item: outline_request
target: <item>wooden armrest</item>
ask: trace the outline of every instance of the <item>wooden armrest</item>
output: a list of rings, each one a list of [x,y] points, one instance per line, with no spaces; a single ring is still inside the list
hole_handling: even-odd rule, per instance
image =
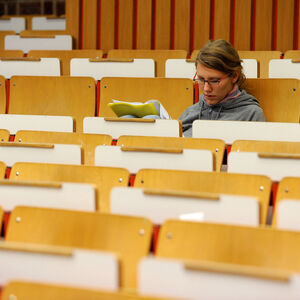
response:
[[[0,185],[20,186],[29,186],[42,187],[55,188],[59,189],[62,188],[62,183],[56,182],[50,182],[32,181],[26,181],[16,180],[12,180],[2,179],[4,180],[0,180]]]
[[[290,153],[292,154],[286,153],[258,153],[258,157],[261,158],[276,158],[281,159],[279,158],[292,159],[300,159],[300,154],[294,154]]]
[[[21,57],[17,58],[16,56],[16,58],[10,57],[3,58],[5,57],[1,58],[0,59],[2,61],[41,61],[41,58],[29,57]]]
[[[290,61],[293,63],[300,63],[300,59],[298,58],[294,58]]]
[[[142,147],[141,147],[123,146],[121,148],[122,151],[135,152],[150,152],[167,153],[181,154],[183,153],[183,149],[179,148],[160,148]]]
[[[47,144],[33,143],[29,143],[11,142],[0,142],[0,146],[12,147],[13,146],[20,147],[24,147],[41,148],[54,148],[54,144]]]
[[[109,117],[105,117],[104,120],[110,122],[130,122],[147,123],[155,123],[156,121],[156,119],[151,119],[135,118],[123,118]]]
[[[230,264],[221,263],[207,262],[185,262],[185,269],[189,270],[198,271],[214,272],[218,273],[245,276],[257,278],[268,279],[278,281],[288,282],[291,277],[291,273],[283,271],[284,270],[269,269],[251,266],[236,265]]]
[[[0,251],[3,250],[8,250],[24,252],[36,253],[47,254],[57,255],[68,256],[72,256],[73,252],[71,248],[64,247],[60,247],[49,245],[28,244],[27,243],[7,242],[1,242],[0,245]],[[23,220],[20,220],[16,222],[20,222]],[[16,220],[11,220],[12,222]]]
[[[133,62],[134,60],[134,59],[118,58],[119,59],[109,58],[89,58],[89,62]]]
[[[195,192],[185,191],[175,190],[155,189],[146,189],[142,192],[147,195],[165,196],[184,197],[201,199],[216,200],[216,201],[220,200],[220,199],[219,195],[211,193]]]

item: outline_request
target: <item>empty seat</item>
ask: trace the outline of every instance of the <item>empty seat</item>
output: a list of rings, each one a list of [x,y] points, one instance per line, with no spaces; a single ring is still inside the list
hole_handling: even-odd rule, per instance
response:
[[[274,60],[270,60],[269,67],[269,78],[293,78],[300,79],[300,60],[294,59],[272,59]]]
[[[222,140],[212,139],[196,139],[176,137],[164,137],[142,136],[120,136],[117,142],[117,146],[141,147],[150,148],[164,148],[169,149],[176,148],[189,149],[208,150],[212,152],[213,156],[213,170],[220,171],[222,165],[225,148],[225,144]]]
[[[14,31],[18,34],[26,28],[26,22],[24,17],[1,17],[0,20],[0,31]]]
[[[110,212],[110,191],[113,186],[128,186],[129,178],[129,173],[127,170],[119,168],[110,168],[78,165],[31,163],[17,163],[11,168],[10,179],[26,180],[33,181],[48,181],[65,182],[86,183],[93,184],[96,188],[97,210],[103,212]]]
[[[187,56],[187,50],[175,50],[157,49],[153,50],[139,49],[129,49],[131,50],[123,49],[112,49],[108,51],[107,57],[115,59],[121,58],[126,59],[140,58],[144,59],[149,58],[155,60],[155,77],[165,77],[165,63],[167,59],[173,59],[178,58],[185,59]]]
[[[95,110],[96,101],[95,92],[95,83],[92,78],[41,76],[16,76],[11,78],[10,83],[10,93],[9,114],[51,115],[62,116],[72,116],[75,120],[76,132],[82,132],[82,126],[83,118],[87,116],[95,116]]]
[[[32,19],[32,30],[66,30],[66,18],[62,17],[51,16],[49,17],[44,16],[38,17],[39,16],[34,16]]]
[[[174,119],[178,119],[179,117],[185,109],[193,104],[193,82],[191,79],[169,78],[118,78],[108,77],[102,79],[100,86],[100,101],[99,116],[106,117],[115,117],[115,115],[111,109],[106,105],[112,102],[112,99],[131,102],[143,102],[154,99],[160,101],[169,114]]]
[[[57,132],[35,131],[18,131],[15,136],[15,142],[36,143],[43,143],[66,144],[76,144],[82,146],[83,156],[82,163],[88,165],[94,165],[94,153],[96,145],[111,145],[112,140],[111,136],[107,135],[95,134],[90,134],[66,132]]]
[[[136,118],[117,118],[109,117],[105,118],[101,117],[86,117],[83,121],[83,129],[84,133],[105,134],[111,135],[114,139],[118,139],[122,135],[137,135],[152,136],[177,137],[181,136],[182,128],[181,123],[177,120],[150,119]]]
[[[11,214],[6,236],[6,240],[9,241],[61,246],[73,247],[94,250],[98,250],[114,252],[118,257],[120,261],[120,286],[123,288],[136,288],[136,272],[137,264],[141,257],[148,255],[150,247],[150,243],[152,230],[152,224],[148,219],[141,218],[108,214],[93,213],[26,207],[16,207]],[[32,228],[37,228],[40,230],[32,230]],[[21,221],[15,222],[16,218]]]

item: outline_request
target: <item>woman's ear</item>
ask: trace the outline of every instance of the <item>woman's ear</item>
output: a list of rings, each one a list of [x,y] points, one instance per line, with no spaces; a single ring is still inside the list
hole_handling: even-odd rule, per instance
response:
[[[235,70],[232,77],[233,79],[233,83],[235,84],[237,82],[241,72],[238,70],[236,72]]]

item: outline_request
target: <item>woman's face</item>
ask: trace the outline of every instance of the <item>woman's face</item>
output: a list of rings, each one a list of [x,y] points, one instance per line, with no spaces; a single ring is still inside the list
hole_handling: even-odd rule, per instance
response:
[[[238,79],[238,72],[235,72],[234,75],[230,76],[227,74],[217,70],[206,67],[200,63],[198,63],[196,68],[197,78],[198,83],[204,95],[206,102],[210,105],[214,105],[218,103],[226,97],[228,93],[232,90],[234,85]]]

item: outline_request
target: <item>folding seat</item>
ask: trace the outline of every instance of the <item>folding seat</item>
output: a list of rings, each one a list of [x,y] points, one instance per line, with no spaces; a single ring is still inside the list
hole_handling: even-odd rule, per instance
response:
[[[32,25],[31,29],[34,30],[66,30],[66,18],[62,17],[52,16],[33,16],[32,19]]]
[[[276,59],[270,60],[269,67],[269,78],[293,78],[300,79],[300,60],[298,59],[289,59],[286,58],[282,59]]]
[[[137,264],[141,257],[147,256],[149,252],[152,228],[152,224],[149,220],[142,218],[115,215],[111,214],[93,213],[40,208],[24,207],[18,207],[13,210],[11,215],[6,236],[6,241],[13,242],[36,243],[36,244],[82,248],[83,249],[107,251],[115,253],[119,259],[120,263],[120,288],[136,288],[136,272]],[[32,230],[32,228],[38,228],[38,230]]]
[[[94,165],[94,150],[97,145],[111,145],[112,141],[112,137],[108,135],[94,134],[89,134],[69,132],[58,132],[36,131],[26,131],[22,130],[17,132],[15,136],[15,141],[24,143],[43,143],[66,144],[74,144],[81,145],[83,153],[82,164],[89,165]]]
[[[132,118],[125,118],[103,117],[86,117],[83,121],[83,129],[84,133],[102,134],[106,134],[111,135],[113,139],[117,140],[120,136],[125,135],[134,135],[153,136],[174,137],[178,137],[182,135],[182,123],[178,120],[154,119]]]
[[[154,148],[163,148],[170,149],[174,148],[189,149],[208,150],[212,152],[213,156],[213,171],[220,171],[221,169],[224,154],[225,146],[224,141],[215,139],[203,139],[175,137],[166,137],[144,136],[131,136],[120,136],[117,142],[117,146],[135,147]]]
[[[298,273],[289,272],[267,268],[232,264],[198,261],[186,261],[178,259],[173,259],[150,257],[140,260],[138,279],[139,277],[138,293],[142,295],[146,295],[150,294],[154,296],[167,297],[173,297],[185,299],[237,299],[244,299],[253,300],[262,298],[272,300],[288,299],[295,300],[299,298],[300,288],[300,279]]]
[[[119,264],[118,257],[113,253],[97,251],[93,251],[86,249],[79,249],[68,247],[62,247],[51,245],[41,245],[28,243],[12,242],[5,241],[0,243],[0,253],[1,261],[0,265],[2,270],[0,277],[0,285],[3,287],[13,280],[20,280],[38,282],[44,282],[50,284],[54,284],[93,289],[104,289],[116,292],[119,288]],[[18,220],[17,222],[23,222],[23,220]]]
[[[24,17],[1,17],[0,20],[0,31],[13,31],[18,34],[26,28],[26,21]]]
[[[108,107],[108,103],[112,103],[112,99],[130,102],[143,102],[154,99],[160,101],[160,102],[166,110],[172,119],[178,119],[181,114],[185,109],[193,104],[193,82],[191,79],[171,78],[136,78],[106,77],[101,80],[100,89],[100,106],[98,115],[102,117],[114,117],[116,116],[112,110]]]
[[[72,116],[75,120],[76,132],[82,132],[82,122],[84,117],[89,116],[95,116],[95,110],[96,101],[95,96],[95,84],[92,78],[67,77],[67,76],[58,77],[52,76],[13,76],[10,81],[10,96],[8,114],[15,114],[47,115],[62,116]]]
[[[149,58],[153,59],[155,62],[155,77],[165,77],[165,63],[167,59],[172,59],[179,58],[183,59],[187,58],[187,50],[176,50],[156,49],[154,50],[136,49],[129,50],[125,49],[112,49],[108,51],[107,57],[111,59],[111,58],[116,59],[121,58],[125,59],[125,58],[129,59],[140,58],[144,59]]]
[[[208,172],[186,171],[154,169],[141,169],[136,175],[134,186],[146,190],[151,190],[172,191],[173,193],[194,194],[230,195],[239,196],[244,196],[257,199],[259,206],[259,223],[266,225],[271,192],[271,181],[268,177],[260,175],[237,174],[222,172]]]
[[[30,57],[35,57],[44,58],[46,57],[59,58],[61,65],[61,75],[70,75],[70,62],[72,58],[100,58],[104,55],[102,50],[81,49],[82,50],[76,49],[73,50],[31,50],[29,51],[27,56]]]
[[[62,182],[85,183],[93,184],[96,189],[96,206],[98,211],[105,212],[110,212],[110,191],[113,186],[128,186],[129,178],[129,173],[127,170],[119,168],[99,167],[91,166],[58,164],[40,163],[20,163],[15,163],[10,172],[10,179],[23,180],[47,182],[51,181]]]

